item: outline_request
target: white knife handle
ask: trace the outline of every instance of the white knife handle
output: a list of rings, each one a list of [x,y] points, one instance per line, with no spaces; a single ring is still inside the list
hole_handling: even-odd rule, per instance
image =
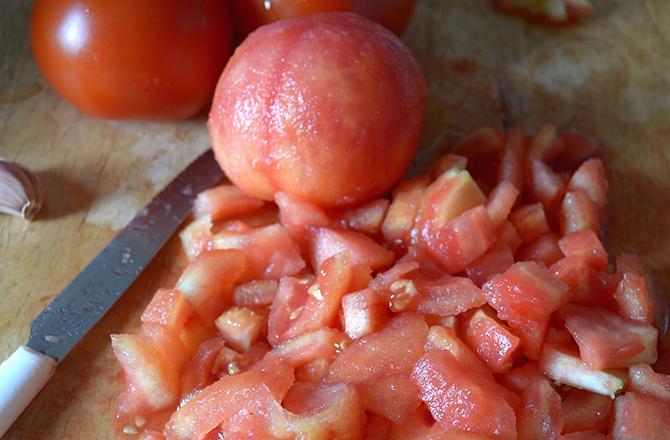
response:
[[[10,357],[0,364],[0,436],[1,438],[13,423],[49,380],[56,366],[55,359],[35,351],[24,345],[18,348]]]

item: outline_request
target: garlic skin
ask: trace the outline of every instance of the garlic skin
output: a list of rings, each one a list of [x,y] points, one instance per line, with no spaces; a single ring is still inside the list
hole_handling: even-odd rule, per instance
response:
[[[43,204],[44,198],[43,193],[38,180],[34,173],[21,165],[0,157],[0,214],[7,214],[22,218],[26,220],[32,220],[41,208]]]

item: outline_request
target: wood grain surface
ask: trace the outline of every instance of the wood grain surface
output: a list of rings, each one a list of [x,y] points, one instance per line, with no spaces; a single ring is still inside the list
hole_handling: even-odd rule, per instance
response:
[[[578,26],[546,28],[495,12],[487,0],[420,0],[412,23],[404,38],[422,65],[429,83],[428,115],[421,147],[427,152],[444,145],[468,129],[483,125],[517,124],[532,131],[546,121],[591,135],[605,146],[611,184],[607,244],[612,252],[636,251],[654,271],[663,290],[670,288],[670,41],[670,3],[665,0],[594,0],[596,14]],[[27,33],[31,2],[0,0],[0,156],[21,162],[37,172],[46,190],[48,209],[32,225],[6,216],[0,218],[0,358],[4,358],[27,339],[30,321],[161,187],[209,145],[204,118],[174,123],[155,123],[99,120],[85,116],[58,97],[42,79],[31,56]],[[52,380],[5,437],[11,439],[97,439],[118,438],[113,423],[115,397],[121,389],[120,374],[109,349],[109,334],[136,330],[140,312],[157,287],[173,284],[185,261],[174,237],[129,291],[59,367]]]

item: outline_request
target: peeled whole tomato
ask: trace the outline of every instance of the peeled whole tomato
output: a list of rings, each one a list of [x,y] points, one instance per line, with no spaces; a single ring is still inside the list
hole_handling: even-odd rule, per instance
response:
[[[425,111],[426,87],[421,71],[409,51],[396,36],[378,24],[354,14],[337,12],[283,20],[260,28],[249,36],[237,49],[219,80],[209,118],[209,127],[216,158],[228,177],[247,194],[271,201],[277,191],[289,192],[324,208],[355,204],[386,193],[400,177],[409,164],[418,144]]]

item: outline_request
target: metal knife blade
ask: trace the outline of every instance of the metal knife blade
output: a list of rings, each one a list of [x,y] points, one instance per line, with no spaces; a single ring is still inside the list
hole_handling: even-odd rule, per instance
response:
[[[131,221],[32,322],[28,346],[33,349],[60,362],[83,337],[117,301],[146,267],[188,215],[194,198],[199,192],[216,184],[222,179],[223,173],[214,158],[212,151],[208,150],[193,162],[160,192],[146,207],[139,211]]]

